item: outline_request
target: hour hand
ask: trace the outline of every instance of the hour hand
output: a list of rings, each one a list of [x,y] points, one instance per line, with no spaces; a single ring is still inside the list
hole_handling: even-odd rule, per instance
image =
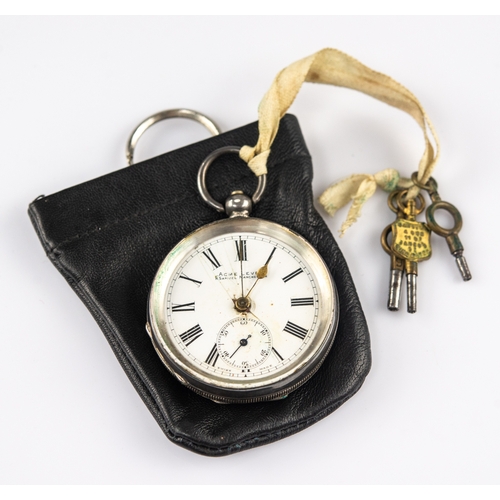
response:
[[[268,268],[267,263],[265,265],[258,269],[257,274],[256,272],[257,278],[258,279],[262,279],[266,277],[267,277],[268,272]]]

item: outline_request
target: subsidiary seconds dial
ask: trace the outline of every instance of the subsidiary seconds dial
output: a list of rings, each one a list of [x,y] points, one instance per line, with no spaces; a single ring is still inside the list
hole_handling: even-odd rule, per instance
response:
[[[240,369],[245,373],[266,361],[271,352],[272,346],[272,341],[269,329],[260,321],[253,317],[244,314],[229,321],[219,332],[217,338],[217,349],[223,361],[233,367]]]

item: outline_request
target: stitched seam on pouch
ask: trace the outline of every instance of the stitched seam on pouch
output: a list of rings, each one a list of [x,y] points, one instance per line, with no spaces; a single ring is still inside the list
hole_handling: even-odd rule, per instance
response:
[[[51,254],[53,250],[50,244],[46,239],[42,230],[40,219],[38,213],[34,209],[33,205],[29,205],[28,214],[37,235],[47,255]]]
[[[157,401],[157,396],[151,388],[143,379],[139,371],[121,344],[113,326],[109,322],[104,314],[93,298],[88,292],[73,275],[67,267],[57,258],[50,259],[55,266],[61,273],[94,318],[98,326],[103,333],[115,356],[129,378],[132,384],[145,404],[164,431],[169,434],[173,435],[168,417],[162,411]]]
[[[113,327],[111,326],[99,307],[88,292],[73,275],[69,269],[57,258],[58,254],[50,246],[47,240],[43,237],[43,233],[41,229],[41,221],[31,205],[27,211],[43,247],[46,251],[49,258],[56,268],[63,276],[76,294],[82,301],[96,321],[97,324],[103,333],[118,361],[131,381],[132,384],[164,432],[174,439],[174,435],[170,428],[170,423],[167,415],[164,415],[151,388],[146,383],[118,339]],[[131,378],[124,365],[126,365],[133,374],[134,378]]]
[[[56,252],[61,247],[83,237],[89,236],[94,233],[103,231],[111,226],[149,214],[168,206],[177,204],[186,200],[197,197],[199,195],[189,194],[175,200],[155,205],[146,210],[135,212],[129,216],[111,221],[102,226],[92,228],[86,231],[70,237],[54,246],[51,250],[51,252]],[[295,154],[282,159],[278,163],[273,163],[272,167],[280,165],[291,159],[300,158],[310,158],[310,155],[302,154]],[[240,177],[240,180],[244,180],[255,177],[251,174]],[[216,187],[227,186],[229,183],[216,184]]]

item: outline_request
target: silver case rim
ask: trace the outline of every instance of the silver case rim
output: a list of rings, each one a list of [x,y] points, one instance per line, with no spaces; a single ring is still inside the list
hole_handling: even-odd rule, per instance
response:
[[[228,402],[245,402],[271,399],[284,396],[304,383],[318,370],[333,344],[337,328],[339,315],[338,293],[330,272],[321,256],[307,240],[284,226],[258,218],[235,217],[218,221],[201,227],[184,238],[171,250],[160,265],[153,281],[148,300],[148,323],[153,344],[160,358],[165,365],[181,382],[202,395],[211,399]],[[320,290],[320,311],[317,332],[306,352],[307,355],[301,357],[283,370],[270,376],[264,377],[257,382],[248,382],[244,380],[228,380],[216,374],[207,375],[199,370],[197,366],[191,363],[162,332],[161,324],[166,325],[164,308],[166,291],[173,276],[185,257],[199,246],[216,237],[235,232],[249,232],[270,237],[284,243],[296,251],[307,264],[314,275]]]

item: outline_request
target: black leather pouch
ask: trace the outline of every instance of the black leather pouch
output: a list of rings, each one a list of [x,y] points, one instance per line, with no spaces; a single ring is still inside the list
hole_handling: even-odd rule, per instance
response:
[[[371,361],[368,329],[347,265],[332,235],[313,205],[311,160],[295,117],[287,114],[283,119],[268,162],[268,184],[262,200],[255,207],[252,215],[282,224],[302,235],[315,246],[326,262],[338,287],[340,303],[340,317],[338,331],[332,350],[314,377],[286,398],[278,401],[249,404],[217,404],[196,394],[183,386],[172,376],[159,359],[145,330],[147,297],[157,268],[174,245],[188,234],[203,225],[224,217],[204,203],[198,192],[196,182],[198,168],[207,155],[218,148],[229,145],[255,144],[258,135],[257,122],[120,170],[49,196],[39,198],[30,205],[29,214],[47,255],[92,313],[129,378],[168,438],[177,444],[204,455],[221,456],[272,442],[302,430],[334,411],[359,389],[370,368]],[[218,159],[208,173],[208,187],[215,199],[223,200],[236,188],[252,194],[256,186],[256,177],[236,155],[226,155],[223,160]]]

